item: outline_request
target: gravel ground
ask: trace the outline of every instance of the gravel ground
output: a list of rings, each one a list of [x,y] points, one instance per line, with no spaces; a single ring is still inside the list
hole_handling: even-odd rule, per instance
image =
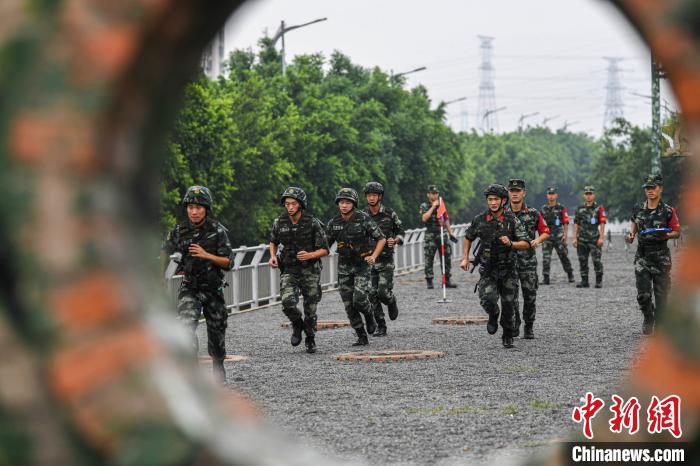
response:
[[[618,236],[614,249],[603,252],[605,270],[604,289],[577,289],[567,282],[558,259],[553,260],[552,285],[540,287],[534,340],[515,339],[515,349],[503,349],[499,335],[488,335],[484,325],[456,326],[432,325],[432,317],[455,315],[484,315],[472,290],[479,275],[456,271],[457,290],[448,290],[449,304],[437,304],[442,290],[426,290],[422,272],[397,277],[395,289],[401,312],[397,321],[389,323],[389,336],[370,340],[369,350],[438,350],[448,353],[443,359],[387,363],[338,362],[332,356],[353,350],[354,334],[350,329],[324,330],[317,335],[318,354],[305,354],[303,344],[293,349],[289,344],[289,333],[279,325],[286,320],[279,306],[230,317],[228,339],[228,353],[249,356],[247,362],[227,363],[229,385],[251,396],[272,425],[335,457],[373,464],[486,464],[543,451],[554,440],[581,429],[570,420],[572,407],[587,390],[607,400],[623,378],[642,340],[641,315],[636,304],[632,261],[634,252],[625,253]],[[319,319],[344,319],[345,315],[338,292],[328,292],[319,305]],[[570,257],[577,271],[576,252],[570,247]],[[199,339],[206,338],[201,325]]]

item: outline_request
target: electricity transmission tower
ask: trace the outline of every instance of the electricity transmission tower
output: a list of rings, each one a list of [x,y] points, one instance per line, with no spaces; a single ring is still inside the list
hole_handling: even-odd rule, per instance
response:
[[[495,110],[496,110],[495,88],[494,81],[494,71],[491,60],[493,51],[492,42],[494,38],[485,36],[478,36],[481,43],[480,47],[482,58],[480,69],[479,97],[477,115],[477,121],[483,131],[489,132],[498,130],[498,122]]]
[[[605,111],[603,125],[604,129],[610,127],[613,123],[615,119],[624,117],[623,109],[624,105],[622,101],[622,92],[624,89],[620,82],[619,76],[620,70],[617,64],[623,59],[616,57],[604,57],[608,62],[608,69],[607,67],[608,76],[606,88]]]

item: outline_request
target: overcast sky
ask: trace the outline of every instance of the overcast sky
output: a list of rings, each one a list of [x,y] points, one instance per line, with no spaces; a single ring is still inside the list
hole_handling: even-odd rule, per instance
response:
[[[479,97],[479,69],[481,58],[478,35],[492,36],[496,105],[507,109],[498,113],[499,131],[516,130],[521,114],[540,113],[525,120],[525,124],[542,124],[544,118],[554,118],[546,124],[555,130],[568,122],[570,129],[599,135],[603,127],[608,66],[603,57],[622,57],[620,78],[625,117],[636,124],[650,126],[650,100],[633,94],[650,95],[649,51],[616,10],[602,0],[422,0],[249,0],[228,23],[226,29],[226,53],[235,48],[256,48],[257,40],[266,32],[273,36],[283,19],[290,26],[326,16],[328,21],[289,32],[285,37],[289,62],[294,55],[321,52],[327,56],[336,49],[364,67],[378,67],[398,73],[425,66],[428,70],[406,76],[408,86],[425,85],[434,104],[467,96],[467,102],[448,106],[448,122],[455,129],[479,127],[476,117]],[[662,95],[674,109],[675,104],[666,86],[662,83]]]

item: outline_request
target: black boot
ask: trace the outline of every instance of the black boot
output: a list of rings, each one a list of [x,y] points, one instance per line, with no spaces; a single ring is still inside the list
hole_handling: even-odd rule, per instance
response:
[[[451,282],[451,278],[447,278],[445,285],[446,288],[457,288],[457,285]]]
[[[510,336],[503,335],[502,340],[502,341],[504,348],[512,348],[514,347],[513,342],[513,338],[514,337]]]
[[[394,299],[389,303],[387,307],[388,309],[388,314],[391,321],[396,320],[398,316],[399,312],[395,296]]]
[[[225,385],[226,379],[226,374],[224,366],[224,359],[213,359],[212,366],[214,376],[217,381]]]
[[[588,277],[586,276],[587,277],[582,277],[582,278],[581,282],[576,285],[577,288],[589,288],[590,286],[588,281]]]
[[[542,284],[545,285],[550,285],[550,279],[549,275],[543,275],[543,279]]]
[[[523,338],[526,339],[534,339],[533,324],[534,323],[525,323],[524,330],[524,334]]]
[[[315,338],[312,334],[311,336],[307,335],[305,339],[306,352],[310,354],[316,353],[316,349]]]
[[[430,278],[426,278],[427,285],[427,289],[434,289],[433,282],[434,281]]]
[[[366,333],[364,328],[360,326],[360,328],[355,329],[358,338],[356,342],[351,345],[353,346],[365,346],[369,344],[367,333]]]
[[[655,318],[653,314],[646,314],[648,315],[644,315],[644,320],[642,330],[644,335],[653,335],[654,331],[655,322]]]
[[[387,334],[387,328],[385,319],[384,319],[380,317],[376,319],[377,323],[377,329],[373,336],[377,337],[386,336]]]
[[[514,324],[512,336],[517,338],[520,334],[520,332],[521,320],[519,311],[516,311],[515,314]]]
[[[575,281],[573,271],[569,271],[568,274],[568,281],[569,283],[573,283]]]
[[[301,343],[302,339],[302,332],[304,327],[304,323],[300,317],[299,319],[292,322],[292,334],[290,342],[292,346],[297,346]]]
[[[595,288],[602,288],[603,273],[600,274],[596,274],[596,279]]]
[[[490,314],[489,317],[487,325],[487,332],[492,335],[496,333],[498,329],[498,313],[494,313],[496,314]]]
[[[365,319],[367,333],[372,334],[374,334],[377,326],[375,318],[371,307],[370,307],[364,315]]]

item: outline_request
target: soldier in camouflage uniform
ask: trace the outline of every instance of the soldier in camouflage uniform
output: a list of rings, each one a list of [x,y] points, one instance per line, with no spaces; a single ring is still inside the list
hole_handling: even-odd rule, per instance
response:
[[[581,282],[576,285],[577,288],[589,288],[588,263],[588,257],[591,256],[596,274],[595,288],[602,288],[603,270],[601,255],[605,232],[606,216],[603,206],[596,203],[595,187],[591,186],[584,186],[584,205],[577,207],[574,219],[574,233],[573,246],[577,248],[577,252],[580,268]]]
[[[425,264],[424,269],[428,289],[434,289],[433,281],[434,277],[433,263],[435,254],[437,251],[442,265],[440,229],[440,220],[438,219],[437,212],[439,205],[439,191],[437,185],[429,185],[427,191],[428,203],[422,203],[420,207],[421,220],[426,225],[426,231],[424,237],[424,260]],[[444,264],[446,284],[446,288],[456,288],[457,286],[451,282],[451,257],[452,251],[450,241],[457,242],[456,238],[452,232],[451,225],[448,217],[443,226],[443,236],[442,240],[445,250],[445,264]]]
[[[525,323],[524,334],[524,339],[534,339],[533,327],[536,314],[536,301],[538,285],[537,258],[534,249],[548,239],[550,235],[550,230],[539,212],[534,208],[528,207],[524,201],[527,192],[524,179],[511,179],[508,186],[510,202],[506,209],[514,214],[524,227],[529,237],[531,248],[517,251],[517,272],[519,284],[523,294],[523,319]],[[513,335],[515,337],[519,336],[521,320],[519,308],[519,294],[516,288],[514,304],[515,321]]]
[[[306,193],[299,187],[288,187],[282,195],[279,203],[287,210],[274,220],[271,232],[269,249],[270,253],[269,265],[274,268],[280,267],[280,289],[283,311],[292,324],[291,345],[296,346],[300,344],[302,330],[306,333],[305,344],[307,353],[316,353],[315,335],[317,315],[316,310],[321,297],[320,277],[321,273],[321,263],[320,258],[328,254],[329,247],[322,223],[307,212],[308,203]],[[304,317],[297,307],[300,293],[303,297]]]
[[[639,240],[634,262],[637,292],[637,299],[644,318],[642,330],[645,335],[649,335],[653,333],[657,313],[663,309],[670,282],[670,273],[672,264],[671,255],[667,245],[668,239],[678,238],[680,234],[680,224],[675,208],[668,205],[661,201],[661,195],[663,191],[663,180],[661,176],[651,174],[645,180],[643,186],[647,200],[634,208],[631,220],[631,228],[626,238],[627,243],[632,243],[635,236],[639,234]],[[658,229],[667,229],[671,231],[658,231]],[[652,303],[652,290],[654,299]]]
[[[208,188],[201,186],[192,186],[187,191],[182,202],[187,214],[187,220],[176,225],[167,238],[163,246],[163,251],[169,255],[179,253],[181,256],[177,273],[182,273],[184,277],[178,295],[178,319],[186,325],[191,332],[195,354],[199,351],[196,330],[200,318],[203,312],[206,322],[208,341],[208,352],[212,359],[214,371],[221,380],[225,382],[225,373],[223,362],[226,356],[225,337],[228,315],[223,295],[224,279],[224,271],[230,270],[233,265],[233,253],[226,228],[210,216],[213,202],[211,193]]]
[[[503,329],[502,341],[505,348],[513,348],[514,314],[514,303],[517,290],[517,281],[515,249],[530,249],[530,238],[522,225],[512,212],[506,211],[504,207],[508,199],[508,191],[503,185],[491,184],[484,192],[487,201],[488,209],[474,218],[465,232],[464,255],[460,266],[466,271],[469,267],[469,250],[472,243],[476,238],[480,239],[479,247],[474,259],[474,266],[478,265],[481,277],[477,285],[481,307],[490,315],[487,328],[488,334],[496,334],[498,327],[498,318],[500,312],[500,323]],[[498,304],[499,296],[501,301],[501,310]]]
[[[335,201],[338,206],[340,213],[327,223],[327,235],[330,246],[337,241],[338,265],[338,282],[340,295],[350,322],[357,335],[358,339],[352,346],[368,345],[368,333],[373,334],[377,328],[369,298],[371,291],[371,283],[370,268],[374,265],[386,242],[384,235],[368,214],[356,209],[359,201],[356,190],[349,188],[343,188],[337,193]],[[364,314],[366,325],[366,331],[362,318]],[[373,241],[377,244],[372,246]]]
[[[379,227],[386,239],[387,243],[371,270],[372,291],[370,298],[373,308],[373,313],[378,326],[374,336],[386,336],[387,330],[382,304],[387,306],[390,319],[395,321],[399,311],[393,289],[394,261],[394,246],[403,243],[404,228],[395,211],[383,205],[384,186],[377,182],[368,182],[364,188],[364,192],[368,205],[365,211]]]
[[[551,265],[552,249],[555,249],[570,283],[574,283],[574,278],[572,266],[568,256],[567,237],[568,239],[568,229],[570,221],[566,208],[558,202],[558,195],[556,187],[550,186],[547,191],[547,203],[542,206],[540,211],[544,219],[550,230],[550,237],[542,243],[543,277],[542,285],[550,285],[550,271]]]

